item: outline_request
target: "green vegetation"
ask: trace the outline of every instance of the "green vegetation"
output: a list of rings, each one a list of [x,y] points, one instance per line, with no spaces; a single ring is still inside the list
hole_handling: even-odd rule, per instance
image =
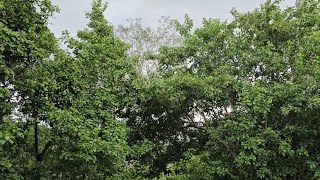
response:
[[[164,17],[162,28],[155,31],[149,28],[144,29],[138,20],[132,20],[129,27],[122,26],[115,30],[106,20],[103,14],[107,7],[101,0],[93,0],[91,12],[86,15],[89,21],[87,28],[78,32],[77,37],[72,37],[66,32],[61,41],[67,45],[67,49],[60,49],[58,40],[48,27],[48,18],[59,9],[48,0],[0,0],[0,179],[174,179],[179,180],[200,179],[272,179],[287,180],[320,179],[320,0],[301,0],[295,7],[281,9],[278,1],[268,1],[256,10],[246,13],[232,12],[234,19],[228,23],[213,19],[204,19],[202,27],[193,29],[192,19],[186,16],[184,24],[175,23],[179,35],[173,32],[174,22]],[[144,74],[144,62],[151,62],[154,66]]]

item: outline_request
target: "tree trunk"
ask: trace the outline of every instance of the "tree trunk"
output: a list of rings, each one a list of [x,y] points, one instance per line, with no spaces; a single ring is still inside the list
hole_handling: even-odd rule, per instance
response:
[[[36,166],[34,179],[36,180],[40,180],[40,174],[39,169],[40,161],[39,156],[38,145],[39,147],[38,140],[38,123],[36,119],[34,126],[34,156],[36,160]]]

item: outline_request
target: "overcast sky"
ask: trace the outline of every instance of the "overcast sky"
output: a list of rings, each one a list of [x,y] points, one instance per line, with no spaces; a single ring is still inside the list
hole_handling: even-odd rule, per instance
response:
[[[183,20],[184,14],[189,14],[194,20],[194,24],[200,27],[203,17],[210,18],[217,18],[223,20],[230,19],[230,9],[235,8],[241,12],[244,12],[252,10],[258,7],[262,3],[266,0],[109,0],[109,5],[106,13],[105,14],[106,18],[115,26],[126,23],[126,19],[133,17],[142,17],[144,25],[152,26],[161,16],[169,16],[176,19]],[[86,25],[85,12],[89,11],[91,7],[91,0],[52,0],[53,4],[59,5],[61,12],[55,15],[51,22],[50,28],[60,37],[61,31],[66,30],[70,31],[74,35],[78,30],[83,29]],[[283,7],[294,5],[295,0],[285,0],[282,4]]]

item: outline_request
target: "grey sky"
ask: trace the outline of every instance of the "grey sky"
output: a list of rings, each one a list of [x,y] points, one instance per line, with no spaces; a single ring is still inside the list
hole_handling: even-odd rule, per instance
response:
[[[126,23],[126,19],[132,17],[141,17],[144,24],[152,26],[161,16],[169,16],[176,19],[183,20],[184,14],[189,14],[194,20],[196,26],[201,25],[202,19],[203,17],[212,18],[217,18],[222,20],[231,19],[230,11],[233,7],[242,12],[253,10],[267,0],[109,0],[109,6],[105,15],[108,20],[115,26]],[[54,18],[51,21],[51,28],[59,37],[62,30],[68,30],[73,34],[75,34],[77,30],[83,29],[87,22],[85,18],[85,12],[89,11],[91,7],[91,0],[51,0],[54,4],[59,6],[61,10],[60,14],[55,14]],[[294,5],[295,0],[285,0],[282,4],[283,7]]]

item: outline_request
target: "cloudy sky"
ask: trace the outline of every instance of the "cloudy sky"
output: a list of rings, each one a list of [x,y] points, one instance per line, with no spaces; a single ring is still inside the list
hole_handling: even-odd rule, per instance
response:
[[[169,16],[176,19],[183,20],[184,14],[189,14],[194,20],[196,26],[200,26],[203,17],[217,18],[222,20],[231,19],[230,11],[233,7],[242,12],[250,11],[258,7],[262,3],[267,0],[109,0],[109,6],[105,15],[108,20],[115,26],[126,23],[126,19],[133,17],[141,17],[145,25],[151,26],[162,16]],[[51,19],[51,28],[59,37],[62,30],[68,30],[74,35],[79,29],[83,29],[87,22],[85,18],[85,12],[89,11],[91,6],[91,0],[52,0],[52,2],[60,7],[61,12],[55,15],[53,19]],[[285,0],[282,4],[283,7],[294,5],[295,0]]]

